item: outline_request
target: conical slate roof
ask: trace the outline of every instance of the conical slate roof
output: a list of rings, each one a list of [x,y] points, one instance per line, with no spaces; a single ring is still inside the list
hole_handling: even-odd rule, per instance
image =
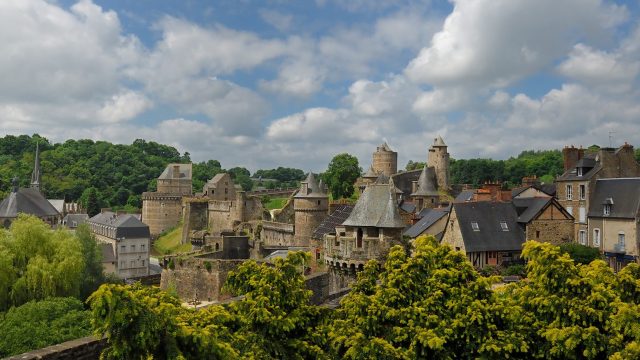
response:
[[[444,142],[441,136],[439,135],[434,139],[434,143],[433,146],[437,147],[440,146],[447,146]]]
[[[397,204],[395,197],[389,184],[372,184],[367,186],[357,202],[353,210],[347,219],[343,223],[345,226],[391,228],[404,228],[405,224],[400,216]]]
[[[307,178],[301,182],[301,188],[294,197],[298,198],[313,197],[327,197],[327,195],[321,187],[316,179],[315,175],[311,172],[309,172]]]
[[[412,193],[411,196],[438,196],[439,194],[436,187],[436,179],[435,168],[431,167],[424,166],[423,171],[422,171],[418,180],[418,186],[416,192]]]
[[[371,165],[367,172],[363,175],[363,178],[377,178],[378,176],[378,175],[374,170],[372,165]]]

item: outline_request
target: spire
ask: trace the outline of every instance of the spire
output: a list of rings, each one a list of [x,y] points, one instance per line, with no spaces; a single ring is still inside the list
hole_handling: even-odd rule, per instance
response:
[[[31,182],[31,188],[35,189],[40,190],[40,179],[41,173],[40,169],[39,148],[39,142],[37,142],[35,157],[34,168],[32,175]]]
[[[444,142],[441,136],[439,135],[434,139],[434,143],[433,145],[434,147],[447,146]]]
[[[411,196],[437,196],[438,192],[435,183],[435,173],[434,168],[430,167],[424,166],[422,171],[418,180],[418,185],[417,189],[415,193],[411,194]]]

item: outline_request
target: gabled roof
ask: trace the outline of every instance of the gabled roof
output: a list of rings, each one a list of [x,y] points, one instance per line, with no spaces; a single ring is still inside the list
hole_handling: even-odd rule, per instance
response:
[[[63,199],[47,199],[47,200],[58,212],[62,214],[64,209],[65,200]]]
[[[21,188],[16,191],[12,191],[0,204],[0,218],[15,218],[20,213],[30,214],[38,217],[59,216],[60,214],[50,202],[35,188]]]
[[[65,224],[69,227],[72,227],[74,221],[76,224],[76,226],[81,224],[85,222],[90,218],[87,214],[67,214],[63,219],[63,224]]]
[[[377,178],[378,176],[378,174],[373,170],[373,166],[371,165],[367,172],[363,175],[363,178]]]
[[[551,203],[553,198],[549,197],[531,197],[527,198],[516,198],[512,200],[513,204],[516,208],[516,212],[518,213],[518,222],[525,224],[535,219],[536,216]]]
[[[421,219],[408,229],[402,234],[412,238],[416,238],[425,232],[425,231],[439,220],[448,214],[448,208],[439,208],[435,209],[423,209],[427,210],[423,215]]]
[[[312,235],[312,239],[322,240],[325,234],[335,233],[335,228],[340,225],[348,218],[352,211],[355,205],[345,204],[341,204],[336,206],[335,210],[321,222],[321,223],[314,231]]]
[[[415,203],[404,201],[402,201],[399,206],[399,208],[403,211],[407,213],[414,213],[417,207]]]
[[[591,168],[585,173],[584,171],[582,176],[578,176],[577,169],[579,166],[575,166],[569,169],[556,179],[558,181],[583,180],[588,180],[593,177],[596,173],[600,171],[602,167],[599,161],[595,161],[597,154],[589,153],[582,158],[577,163],[593,165],[586,168]]]
[[[405,224],[400,216],[395,196],[392,192],[394,190],[387,184],[372,184],[366,187],[348,218],[344,221],[343,225],[350,226],[376,227],[383,228],[404,228]]]
[[[227,173],[217,173],[213,178],[208,181],[209,184],[215,185],[223,179],[228,176],[230,179],[230,175]]]
[[[635,219],[638,214],[640,207],[640,178],[614,178],[610,179],[597,179],[592,199],[590,203],[589,217],[600,217],[623,218]],[[610,214],[604,217],[603,210],[604,204],[610,204]]]
[[[113,212],[104,211],[87,220],[87,222],[99,225],[103,225],[108,227],[112,227],[116,229],[115,236],[117,238],[146,237],[150,237],[149,226],[140,221],[137,215],[131,214],[123,214],[119,215]]]
[[[417,183],[417,190],[410,196],[438,196],[439,194],[436,187],[436,179],[435,168],[431,167],[427,167],[425,164],[421,173]]]
[[[179,164],[173,163],[167,165],[167,166],[158,178],[159,179],[175,179],[173,172],[174,166],[179,166],[179,170],[178,179],[192,179],[192,163],[184,164]]]
[[[454,203],[453,207],[456,213],[458,222],[465,246],[466,252],[501,251],[520,251],[525,240],[524,232],[518,223],[515,207],[511,203],[497,202],[469,202],[467,203]],[[472,222],[477,222],[480,231],[474,231],[472,227]],[[501,222],[505,222],[509,231],[502,231]]]
[[[467,202],[471,201],[473,198],[475,191],[473,190],[462,190],[454,200],[454,203]]]

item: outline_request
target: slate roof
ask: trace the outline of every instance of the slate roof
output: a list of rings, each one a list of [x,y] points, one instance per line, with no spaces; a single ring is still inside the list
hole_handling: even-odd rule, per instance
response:
[[[227,173],[217,173],[213,178],[208,181],[208,183],[215,185],[216,184],[224,178]]]
[[[400,216],[397,204],[394,194],[392,193],[393,189],[389,184],[371,184],[365,188],[348,218],[344,221],[343,225],[350,226],[360,226],[386,228],[404,228],[405,224]]]
[[[590,217],[628,218],[633,219],[637,217],[640,207],[640,178],[615,178],[611,179],[597,179],[588,215]],[[610,203],[610,215],[604,217],[603,210],[604,203]]]
[[[64,199],[47,199],[52,206],[60,213],[62,214],[64,209],[64,203],[65,203]]]
[[[408,213],[412,213],[415,212],[416,208],[416,204],[412,203],[413,202],[402,201],[399,206],[400,209]]]
[[[74,228],[85,222],[90,218],[87,214],[68,214],[64,217],[63,221],[63,225],[64,224],[71,228],[73,227]],[[73,224],[75,221],[75,225]]]
[[[192,163],[187,164],[177,164],[173,163],[168,165],[158,178],[159,179],[174,179],[173,174],[173,165],[179,165],[179,179],[192,179]]]
[[[525,235],[517,220],[518,217],[515,208],[511,203],[497,202],[470,202],[466,203],[455,203],[453,207],[456,213],[458,222],[465,246],[466,252],[501,251],[520,251],[525,240]],[[506,222],[509,231],[503,231],[500,224],[502,221]],[[474,231],[471,224],[473,222],[477,222],[479,227],[479,231]]]
[[[443,146],[447,146],[444,142],[441,136],[439,135],[434,139],[434,143],[433,146],[436,147]]]
[[[411,196],[438,196],[439,194],[436,187],[436,179],[435,168],[431,167],[424,166],[417,183],[417,188],[416,192],[412,193]]]
[[[415,238],[422,234],[430,227],[436,222],[448,214],[448,209],[444,208],[440,208],[436,209],[423,209],[428,210],[421,219],[405,231],[403,235]]]
[[[309,172],[306,179],[301,182],[301,187],[299,191],[294,195],[294,199],[295,198],[323,197],[321,198],[327,197],[327,195],[321,187],[316,179],[315,175],[311,172]],[[307,192],[305,193],[301,190],[304,188],[302,184],[307,184]]]
[[[378,174],[373,170],[373,166],[371,165],[367,172],[361,177],[366,178],[377,178],[378,176]]]
[[[597,154],[589,153],[585,154],[583,158],[579,160],[577,164],[573,167],[569,169],[555,180],[559,181],[582,180],[587,180],[594,176],[598,171],[602,168],[600,163],[595,160]],[[583,172],[583,176],[577,176],[577,170],[578,164],[593,164],[591,169],[585,172]]]
[[[118,238],[129,238],[150,237],[149,228],[148,226],[140,221],[137,215],[129,214],[118,215],[114,212],[104,211],[87,220],[87,222],[99,225],[103,225],[116,228],[115,237]]]
[[[321,222],[321,223],[314,231],[312,235],[312,239],[322,240],[325,234],[330,234],[335,232],[335,228],[340,225],[348,218],[352,211],[355,205],[345,204],[341,204],[336,206],[335,210]]]
[[[516,207],[516,211],[518,214],[518,222],[524,224],[528,223],[536,217],[552,200],[552,198],[548,197],[532,197],[528,198],[517,198],[512,200],[513,205]]]
[[[462,190],[454,200],[454,203],[458,203],[471,201],[473,198],[475,191],[473,190]]]
[[[0,204],[0,218],[15,218],[20,213],[30,214],[38,217],[59,216],[60,214],[50,202],[35,188],[20,188],[11,192]]]

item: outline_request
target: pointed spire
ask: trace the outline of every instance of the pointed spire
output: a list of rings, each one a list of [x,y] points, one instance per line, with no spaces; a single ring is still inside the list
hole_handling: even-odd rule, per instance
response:
[[[39,190],[40,188],[40,169],[39,148],[39,142],[37,142],[35,157],[34,168],[32,175],[31,182],[31,188],[33,188]]]
[[[417,189],[415,193],[411,194],[411,196],[437,196],[438,194],[437,187],[436,189],[435,171],[433,167],[424,166],[422,171],[418,180],[418,185]]]
[[[439,134],[434,140],[434,144],[432,145],[436,147],[443,146],[447,146],[444,142],[441,136]]]

